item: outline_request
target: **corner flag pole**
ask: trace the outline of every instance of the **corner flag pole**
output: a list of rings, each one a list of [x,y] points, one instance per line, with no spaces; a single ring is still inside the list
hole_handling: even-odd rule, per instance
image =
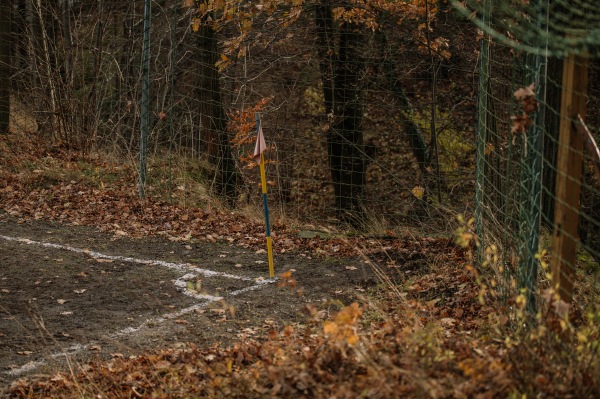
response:
[[[255,146],[254,155],[255,160],[260,163],[260,169],[262,188],[263,205],[265,217],[266,231],[266,237],[268,258],[269,272],[270,278],[274,278],[274,268],[271,233],[270,229],[269,214],[267,198],[267,184],[265,166],[264,153],[266,146],[262,129],[260,117],[259,113],[255,113],[257,133],[257,141]]]

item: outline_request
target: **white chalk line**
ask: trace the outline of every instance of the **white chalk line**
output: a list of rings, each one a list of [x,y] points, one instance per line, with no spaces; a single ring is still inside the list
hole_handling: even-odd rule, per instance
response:
[[[77,248],[65,245],[36,241],[24,238],[12,237],[0,235],[0,239],[32,245],[38,245],[49,248],[68,250],[77,253],[86,254],[97,259],[107,259],[147,265],[156,265],[180,271],[193,271],[206,277],[220,277],[246,281],[252,281],[257,284],[227,293],[227,296],[237,296],[250,291],[258,290],[275,281],[276,280],[256,279],[199,268],[189,264],[180,264],[155,260],[147,260],[128,257],[108,255],[85,249]],[[108,339],[114,339],[136,333],[142,329],[151,325],[157,325],[167,321],[201,309],[214,302],[221,301],[223,297],[191,292],[186,289],[187,281],[197,276],[192,273],[188,273],[173,281],[181,292],[196,299],[207,301],[186,308],[157,317],[148,319],[136,327],[127,327],[107,336]],[[19,367],[6,371],[5,374],[15,377],[34,370],[46,364],[46,360],[30,361]],[[61,351],[50,354],[48,358],[52,359],[76,354],[93,346],[97,342],[93,341],[87,344],[75,344]]]
[[[136,333],[146,327],[161,324],[166,321],[174,319],[201,309],[206,307],[212,303],[222,299],[218,297],[214,297],[215,299],[207,301],[203,303],[193,305],[175,312],[168,313],[158,317],[148,319],[136,327],[127,327],[107,336],[107,340],[115,339]],[[86,344],[75,344],[61,351],[48,355],[48,359],[53,359],[63,357],[72,356],[90,348],[98,342],[93,341]],[[46,364],[48,360],[38,360],[29,362],[17,368],[6,371],[5,374],[15,377],[30,372],[39,368]],[[236,296],[251,291],[258,290],[266,286],[266,284],[259,284],[247,287],[229,293],[229,296]]]
[[[37,241],[24,238],[11,237],[0,235],[0,238],[9,241],[18,242],[30,245],[38,245],[49,248],[67,250],[72,252],[86,254],[93,258],[100,259],[115,260],[146,265],[156,265],[184,272],[191,271],[195,272],[206,277],[220,277],[245,281],[256,281],[260,284],[260,281],[250,277],[246,277],[232,274],[205,269],[196,267],[188,263],[184,264],[168,262],[157,260],[140,259],[115,255],[108,255],[86,249],[77,248],[66,245]]]

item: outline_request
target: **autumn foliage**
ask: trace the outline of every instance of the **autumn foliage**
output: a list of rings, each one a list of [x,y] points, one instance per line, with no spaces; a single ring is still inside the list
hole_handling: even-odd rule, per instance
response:
[[[263,112],[265,108],[269,103],[272,98],[265,98],[260,100],[252,106],[241,110],[236,110],[229,113],[229,130],[233,132],[234,136],[231,140],[232,146],[240,150],[239,160],[245,168],[250,169],[257,167],[257,164],[254,160],[253,150],[256,139],[256,114]]]
[[[569,319],[558,317],[565,305],[556,299],[553,290],[542,290],[539,315],[526,315],[526,296],[507,297],[496,285],[492,271],[476,264],[476,251],[481,245],[471,218],[450,219],[445,231],[382,231],[375,226],[363,236],[338,231],[304,238],[299,234],[297,221],[276,217],[273,224],[275,252],[309,255],[327,262],[328,258],[361,260],[379,279],[377,285],[357,290],[350,300],[307,303],[295,322],[278,326],[266,322],[228,344],[215,344],[204,347],[188,342],[127,359],[120,356],[79,365],[70,373],[62,372],[14,381],[6,390],[8,398],[58,397],[63,398],[383,398],[416,397],[447,398],[600,397],[600,310],[597,303],[576,303]],[[160,236],[173,241],[223,242],[258,251],[264,247],[264,224],[241,211],[226,209],[210,197],[200,206],[190,205],[174,195],[169,202],[162,192],[149,186],[147,199],[137,198],[135,165],[93,156],[85,158],[59,146],[41,145],[36,138],[14,135],[0,137],[0,213],[19,221],[44,220],[92,226],[114,235],[136,237]],[[247,57],[245,42],[262,39],[251,30],[258,17],[267,19],[279,12],[278,29],[303,16],[311,2],[299,0],[265,0],[253,2],[237,0],[184,0],[183,5],[192,9],[191,29],[196,31],[205,23],[217,30],[229,29],[217,66],[222,73],[236,59]],[[438,17],[440,1],[349,0],[332,10],[335,20],[357,23],[373,31],[379,30],[382,14],[396,24]],[[267,112],[272,98],[265,97],[227,115],[237,163],[247,169],[256,168],[251,151],[255,138],[255,113]],[[537,106],[534,84],[519,89],[513,94],[521,109],[512,118],[514,134],[527,133]],[[304,283],[289,270],[279,276],[279,287],[301,297]],[[451,58],[448,39],[438,35],[429,44],[437,60]],[[428,26],[419,22],[409,34],[420,43],[427,43]],[[480,248],[487,261],[499,263],[498,247]],[[426,191],[422,186],[412,186],[412,195],[421,201]],[[579,298],[587,298],[588,284],[577,286]],[[167,169],[165,164],[150,165],[157,170]],[[512,267],[511,260],[503,261],[502,267]],[[153,184],[167,184],[166,178]]]
[[[473,268],[474,250],[479,244],[471,221],[461,220],[455,238],[389,234],[384,239],[356,237],[300,238],[296,231],[283,221],[276,222],[276,250],[324,257],[362,257],[381,278],[382,285],[356,297],[356,302],[347,305],[334,303],[307,305],[304,320],[282,327],[266,323],[229,345],[198,346],[190,343],[130,358],[115,357],[111,360],[83,364],[71,374],[59,372],[49,376],[13,381],[6,393],[8,397],[114,398],[151,397],[259,398],[268,397],[320,398],[475,397],[482,398],[534,396],[591,398],[600,396],[600,385],[596,377],[600,372],[600,312],[597,308],[576,306],[571,320],[541,317],[551,308],[561,305],[548,290],[535,327],[526,329],[525,296],[503,300],[486,278],[486,271]],[[153,198],[139,200],[135,193],[135,174],[129,165],[95,159],[79,162],[77,154],[50,146],[44,147],[22,136],[0,137],[0,149],[5,156],[0,166],[0,210],[19,220],[42,219],[94,226],[117,235],[140,236],[160,235],[173,240],[224,241],[256,250],[263,247],[263,224],[217,207],[201,209],[180,206]],[[289,271],[281,276],[281,288],[302,295],[302,283]],[[253,128],[249,118],[240,118],[240,131]],[[582,285],[577,291],[586,298],[586,287]]]
[[[520,114],[511,116],[512,124],[511,132],[516,134],[519,133],[526,133],[533,124],[533,121],[530,116],[537,110],[538,106],[535,94],[535,84],[533,83],[530,85],[516,90],[514,94],[515,100],[519,103],[522,108],[522,113]]]

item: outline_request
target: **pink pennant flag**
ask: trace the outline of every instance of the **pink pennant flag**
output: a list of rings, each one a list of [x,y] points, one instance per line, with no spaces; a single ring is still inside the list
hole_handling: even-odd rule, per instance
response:
[[[266,147],[266,145],[263,133],[262,127],[262,123],[258,122],[259,123],[257,139],[254,151],[254,158],[256,162],[260,164],[261,160],[261,154],[265,151]]]

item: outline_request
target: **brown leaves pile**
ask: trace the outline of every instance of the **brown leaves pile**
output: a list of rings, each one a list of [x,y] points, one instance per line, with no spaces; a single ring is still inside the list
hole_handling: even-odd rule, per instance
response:
[[[280,331],[270,330],[259,339],[244,338],[227,348],[216,345],[203,349],[191,343],[130,359],[117,357],[108,362],[87,364],[75,375],[60,374],[33,381],[21,380],[14,382],[10,388],[12,398],[37,397],[52,397],[73,398],[81,396],[81,386],[88,396],[106,398],[150,397],[167,398],[189,397],[210,398],[253,398],[276,397],[313,398],[354,398],[358,396],[373,398],[395,398],[400,394],[412,396],[437,396],[443,392],[450,392],[456,381],[465,381],[464,377],[454,371],[456,364],[443,356],[444,350],[466,345],[461,340],[469,335],[459,332],[458,319],[453,323],[446,321],[442,331],[423,326],[428,324],[432,315],[439,315],[432,307],[424,307],[416,298],[423,292],[433,290],[440,282],[433,275],[423,280],[417,278],[414,298],[402,304],[390,296],[381,302],[382,310],[391,315],[383,320],[366,322],[364,312],[374,312],[355,303],[342,308],[327,321],[323,320],[327,313],[314,305],[307,306],[308,319],[305,323],[286,327]],[[475,302],[477,288],[468,282],[462,287],[460,296],[468,302]],[[446,343],[428,341],[440,338],[442,332],[453,339]],[[461,312],[460,317],[471,320],[477,313]],[[452,309],[445,309],[443,315],[456,315]],[[423,378],[431,378],[434,382],[425,384]],[[472,355],[468,349],[459,349],[465,354]],[[461,272],[465,280],[470,280],[467,275]],[[469,331],[473,325],[464,325]]]
[[[333,342],[342,342],[352,346],[356,345],[359,341],[359,337],[357,333],[357,328],[358,320],[362,313],[362,311],[356,302],[351,305],[346,307],[339,311],[333,320],[325,322],[324,327],[324,333],[331,338]]]
[[[108,362],[90,363],[73,375],[62,373],[34,380],[17,380],[5,392],[10,398],[61,397],[129,398],[136,397],[260,398],[269,397],[320,398],[474,397],[485,398],[516,396],[571,397],[600,397],[600,359],[597,355],[599,338],[597,327],[580,330],[571,337],[557,339],[551,328],[527,336],[515,335],[510,328],[509,310],[490,300],[488,304],[481,302],[481,289],[470,270],[461,267],[465,262],[464,250],[447,239],[400,237],[384,240],[357,238],[303,239],[281,222],[275,226],[277,251],[293,250],[333,256],[367,256],[390,276],[395,273],[404,286],[389,285],[368,298],[369,306],[354,304],[342,308],[325,321],[328,307],[307,306],[308,321],[277,331],[273,328],[240,341],[229,347],[214,346],[203,348],[188,344],[128,359],[118,356]],[[32,164],[49,155],[43,151],[34,155],[16,153],[18,147],[4,145],[7,138],[0,137],[0,149],[10,155],[0,166],[0,208],[17,218],[51,219],[70,223],[94,225],[118,235],[137,236],[159,234],[174,240],[226,240],[241,246],[261,248],[265,245],[263,223],[251,221],[242,215],[213,209],[188,209],[151,199],[142,201],[136,197],[130,176],[104,187],[92,186],[84,180],[49,179],[49,174],[22,171],[24,160]],[[69,154],[53,154],[53,166],[62,170],[78,167]],[[285,288],[297,289],[297,282],[290,273],[282,276]]]
[[[495,305],[480,304],[479,288],[470,272],[453,264],[439,263],[434,271],[415,277],[407,287],[404,299],[399,298],[390,290],[381,290],[371,300],[376,302],[369,306],[361,306],[356,303],[342,308],[324,322],[328,310],[312,305],[307,306],[308,319],[302,324],[289,325],[279,331],[268,327],[248,338],[244,333],[239,341],[228,347],[217,345],[201,348],[193,344],[184,344],[129,359],[119,356],[107,362],[97,362],[85,365],[74,375],[60,373],[35,380],[19,380],[12,383],[7,394],[12,398],[52,397],[71,398],[89,397],[106,398],[154,397],[159,398],[259,398],[272,397],[295,398],[382,398],[417,397],[496,398],[518,393],[518,397],[536,394],[545,397],[599,397],[600,384],[595,376],[600,370],[600,361],[586,350],[585,363],[576,363],[578,350],[564,350],[571,345],[570,340],[560,341],[548,332],[543,338],[517,337],[504,338],[503,333],[508,333],[506,317],[495,320],[507,311]],[[586,340],[599,339],[591,335],[586,335]]]
[[[83,169],[82,162],[75,162],[80,155],[64,151],[55,151],[34,146],[23,137],[1,136],[0,141],[0,150],[5,149],[4,154],[13,154],[0,162],[0,211],[19,219],[49,220],[78,225],[94,226],[103,231],[124,237],[143,237],[157,235],[176,241],[196,240],[210,242],[221,241],[253,250],[264,249],[264,224],[241,213],[215,207],[195,208],[180,206],[155,198],[140,199],[137,195],[136,172],[123,165],[109,164],[99,160],[89,159]],[[272,222],[273,245],[276,253],[295,251],[300,253],[324,256],[357,256],[362,254],[387,260],[387,252],[394,252],[397,259],[409,259],[413,253],[433,250],[444,254],[447,250],[447,239],[437,239],[406,237],[397,237],[393,240],[366,239],[361,237],[303,238],[283,220],[275,218]],[[90,169],[97,170],[99,174],[111,174],[118,177],[111,182],[86,179]]]
[[[280,330],[269,328],[248,338],[244,334],[239,341],[228,347],[217,345],[201,348],[193,344],[185,344],[129,359],[119,356],[107,362],[85,364],[74,376],[61,373],[35,380],[17,380],[11,386],[8,393],[11,398],[49,397],[76,398],[82,397],[113,398],[151,397],[162,398],[258,398],[273,397],[296,398],[375,398],[428,397],[484,398],[507,397],[517,392],[519,397],[537,394],[544,397],[599,397],[600,384],[595,376],[600,370],[600,361],[591,354],[585,354],[586,363],[574,363],[578,350],[564,350],[571,345],[570,340],[560,341],[547,332],[543,339],[527,337],[500,339],[506,322],[497,322],[498,308],[478,302],[479,288],[471,274],[460,268],[440,264],[436,271],[414,278],[403,301],[389,290],[380,291],[373,306],[352,305],[345,307],[325,321],[326,311],[314,305],[307,306],[308,320],[303,324],[289,325]]]

